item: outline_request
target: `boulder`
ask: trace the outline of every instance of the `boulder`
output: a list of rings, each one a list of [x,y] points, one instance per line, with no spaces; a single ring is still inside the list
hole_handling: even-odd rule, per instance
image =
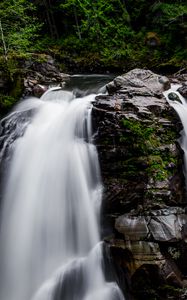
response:
[[[24,64],[23,68],[25,68],[26,67],[24,79],[24,90],[23,97],[33,95],[37,97],[40,97],[46,90],[46,89],[52,85],[61,85],[61,86],[65,85],[67,81],[69,81],[70,77],[68,74],[62,73],[51,56],[46,56],[43,62],[35,60],[36,61],[28,60],[30,61],[25,61]]]
[[[108,94],[97,96],[93,105],[93,127],[95,131],[94,139],[98,149],[104,188],[102,208],[103,214],[102,220],[103,228],[103,237],[113,249],[121,249],[126,253],[131,253],[131,259],[124,254],[123,262],[124,272],[129,272],[129,278],[133,283],[133,275],[144,265],[148,266],[153,265],[158,267],[158,271],[165,285],[177,286],[181,288],[184,284],[184,270],[182,266],[186,258],[185,254],[187,233],[186,226],[187,220],[185,208],[187,204],[183,168],[183,153],[178,142],[182,125],[175,111],[168,103],[163,95],[163,90],[170,88],[170,81],[167,77],[158,75],[148,70],[135,69],[127,73],[117,77],[106,86]],[[171,254],[171,246],[177,255]]]
[[[182,85],[178,90],[179,93],[185,98],[187,98],[187,84],[186,83]]]
[[[161,96],[162,91],[166,90],[170,88],[170,83],[168,78],[164,76],[160,76],[150,71],[150,70],[135,69],[123,75],[116,77],[113,81],[106,85],[106,87],[109,93],[113,93],[117,91],[124,92],[136,95],[138,93],[139,95],[146,96],[157,96],[155,97]]]
[[[186,230],[187,216],[183,210],[177,207],[173,207],[171,208],[169,207],[164,209],[156,210],[151,211],[149,214],[137,216],[133,216],[126,214],[117,218],[115,223],[115,227],[117,231],[123,234],[125,240],[136,241],[142,241],[167,242],[176,242],[186,238]]]
[[[47,92],[47,86],[41,85],[42,84],[37,84],[34,86],[33,87],[32,94],[33,92],[34,96],[40,98],[45,92],[46,90]]]

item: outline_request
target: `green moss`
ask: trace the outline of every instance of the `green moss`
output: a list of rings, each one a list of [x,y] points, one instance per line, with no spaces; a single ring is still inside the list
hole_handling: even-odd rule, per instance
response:
[[[148,166],[147,171],[148,175],[152,176],[153,178],[154,179],[160,181],[168,179],[171,176],[176,172],[176,167],[178,163],[176,158],[173,158],[170,153],[166,157],[165,153],[160,153],[160,155],[152,155],[148,156]],[[171,165],[172,163],[172,167]]]
[[[9,112],[9,111],[15,104],[17,100],[17,99],[13,97],[8,95],[4,95],[0,94],[0,111],[1,115],[5,115],[4,114]]]
[[[153,176],[154,179],[161,181],[161,180],[165,180],[168,176],[167,169],[166,171],[165,164],[162,159],[161,156],[157,155],[151,156],[151,154],[148,158],[149,166],[147,169],[147,173]]]
[[[159,293],[162,295],[166,297],[177,297],[177,299],[183,299],[179,297],[183,294],[184,290],[185,289],[177,288],[177,287],[166,284],[164,286],[163,284],[160,288],[159,286]]]
[[[150,136],[154,130],[155,129],[146,127],[138,121],[126,119],[124,119],[122,120],[124,127],[125,127],[133,132],[133,134],[140,136],[138,137],[149,138]]]
[[[143,124],[139,121],[135,120],[131,120],[123,119],[122,124],[125,130],[123,136],[121,136],[120,141],[123,142],[133,143],[134,147],[142,154],[147,155],[153,147],[157,147],[160,145],[160,141],[158,137],[157,135],[156,137],[156,128],[153,126],[148,127],[147,125]]]
[[[124,164],[125,168],[123,175],[125,177],[139,176],[140,172],[144,174],[144,176],[148,177],[152,177],[156,181],[162,181],[166,180],[175,174],[178,163],[176,152],[172,152],[169,147],[163,148],[160,146],[166,144],[172,144],[176,139],[176,134],[175,130],[165,130],[155,122],[152,123],[150,127],[139,121],[133,119],[131,120],[123,119],[122,122],[123,133],[120,138],[120,143],[124,144],[128,147],[129,151],[129,159],[125,160]]]

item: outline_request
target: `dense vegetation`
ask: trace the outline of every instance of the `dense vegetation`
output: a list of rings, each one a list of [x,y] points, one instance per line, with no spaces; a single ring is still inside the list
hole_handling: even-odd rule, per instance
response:
[[[95,69],[129,69],[136,66],[168,69],[172,67],[180,68],[184,66],[187,56],[187,41],[186,37],[187,29],[187,5],[186,0],[167,0],[165,1],[153,0],[148,1],[142,0],[65,0],[1,0],[0,7],[0,29],[1,33],[0,52],[5,59],[10,56],[19,56],[32,55],[32,53],[48,53],[57,58],[66,66],[81,65],[89,68],[91,66]]]

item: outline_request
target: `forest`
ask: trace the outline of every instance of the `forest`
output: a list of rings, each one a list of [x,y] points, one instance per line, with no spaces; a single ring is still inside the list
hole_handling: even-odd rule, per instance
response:
[[[137,66],[142,67],[148,67],[154,70],[167,73],[171,73],[186,66],[187,50],[187,5],[186,0],[168,0],[164,1],[154,0],[147,1],[143,0],[68,0],[2,0],[0,4],[0,50],[1,60],[11,61],[12,58],[23,58],[32,57],[33,53],[42,59],[47,54],[58,60],[61,64],[63,69],[72,72],[71,68],[77,65],[83,66],[85,70],[108,71],[128,70]]]
[[[187,300],[187,0],[0,0],[0,198],[0,300],[6,300]]]

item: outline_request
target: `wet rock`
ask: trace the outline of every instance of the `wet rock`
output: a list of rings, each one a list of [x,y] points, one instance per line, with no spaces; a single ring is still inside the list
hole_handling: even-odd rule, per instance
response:
[[[185,234],[185,225],[187,222],[187,215],[183,214],[178,214],[183,210],[179,208],[168,208],[170,207],[164,209],[151,211],[150,214],[146,214],[145,216],[131,216],[128,214],[121,216],[116,219],[115,227],[117,231],[123,234],[125,240],[138,241],[145,241],[143,240],[158,242],[175,242],[182,239]],[[182,232],[182,227],[183,229],[183,235]]]
[[[146,70],[135,69],[115,79],[106,86],[110,95],[97,96],[93,109],[93,127],[95,131],[94,139],[98,149],[104,188],[103,207],[103,236],[112,235],[107,241],[114,248],[130,252],[133,258],[129,263],[129,257],[122,263],[128,268],[131,280],[134,273],[145,264],[158,266],[158,271],[166,280],[165,284],[172,284],[180,287],[183,285],[181,271],[183,275],[182,263],[172,257],[168,249],[171,245],[179,252],[181,260],[186,258],[183,244],[186,240],[186,228],[187,218],[184,208],[187,202],[185,195],[185,183],[182,166],[183,162],[183,153],[179,146],[178,141],[182,127],[179,119],[173,108],[169,106],[162,93],[166,89],[170,87],[169,79]]]
[[[110,110],[117,111],[122,110],[125,115],[134,114],[138,117],[146,119],[153,117],[153,115],[160,117],[165,114],[165,111],[168,111],[168,104],[162,94],[163,90],[169,87],[170,83],[168,78],[164,76],[163,77],[146,70],[135,69],[122,76],[116,77],[113,81],[106,85],[106,87],[110,95],[108,97],[104,96],[99,96],[96,98],[97,102],[96,107],[102,107],[105,109],[110,106]]]
[[[158,97],[161,96],[161,91],[162,91],[169,88],[170,87],[170,83],[168,78],[164,76],[159,76],[148,70],[136,69],[133,70],[121,76],[116,77],[113,81],[106,85],[106,87],[109,93],[113,93],[117,91],[122,90],[122,92],[132,93],[134,94],[138,93],[139,95],[146,96],[154,96]]]
[[[169,99],[173,101],[177,101],[181,103],[181,101],[179,97],[176,93],[172,92],[174,93],[169,93],[168,96]]]
[[[55,65],[48,62],[44,62],[42,63],[35,63],[32,65],[31,76],[35,75],[34,76],[36,80],[40,80],[40,83],[49,83],[49,84],[53,81],[60,82],[69,80],[69,75],[67,74],[61,73],[60,71]],[[30,73],[29,71],[28,73]]]
[[[123,234],[126,241],[136,241],[145,240],[149,235],[149,229],[147,225],[148,222],[146,220],[144,216],[134,217],[135,216],[123,215],[125,216],[121,216],[116,219],[115,227],[117,230],[119,232]]]
[[[37,84],[33,87],[32,92],[35,97],[36,97],[40,98],[45,92],[46,90],[47,92],[47,86],[42,85],[38,84]]]
[[[179,88],[178,91],[184,98],[187,98],[187,84],[183,84],[182,87]]]
[[[187,244],[187,222],[183,224],[181,228],[181,232],[182,238]]]
[[[171,204],[183,202],[184,196],[184,178],[180,167],[181,163],[181,153],[177,145],[177,140],[181,126],[177,116],[164,97],[150,97],[148,92],[145,97],[141,95],[141,88],[145,85],[141,82],[139,91],[137,87],[136,95],[129,97],[128,92],[128,87],[123,86],[122,93],[117,92],[112,95],[97,96],[94,104],[93,113],[93,124],[97,133],[95,136],[95,141],[98,147],[102,173],[106,191],[104,197],[103,207],[109,212],[116,212],[120,215],[128,209],[130,210],[142,205],[144,210],[155,208],[162,208]],[[129,84],[130,78],[132,72],[133,80],[137,70],[127,73],[128,80],[124,79],[126,75],[117,79],[118,87],[122,84],[123,80]],[[152,86],[157,86],[159,76],[151,73],[151,80],[156,79]],[[142,71],[138,70],[139,77],[144,79],[145,73],[142,69],[143,76],[139,76]]]
[[[163,89],[166,90],[170,89],[171,88],[171,84],[169,80],[166,76],[160,76],[159,78],[159,82],[163,85]]]
[[[161,272],[167,283],[173,285],[171,286],[179,287],[183,287],[182,275],[174,261],[170,260],[171,259],[166,259],[164,264],[162,265]]]
[[[150,232],[152,235],[155,241],[165,241],[169,242],[180,240],[182,239],[181,231],[182,225],[184,225],[187,220],[187,217],[184,215],[177,215],[177,216],[170,214],[172,215],[167,216],[163,216],[155,217],[151,218],[149,225]]]
[[[24,63],[27,68],[24,80],[24,90],[23,97],[26,96],[35,95],[33,96],[39,97],[45,92],[48,87],[52,84],[63,86],[68,81],[70,77],[68,74],[62,73],[56,65],[54,59],[51,59],[53,58],[49,56],[42,62],[34,61],[27,61]]]

